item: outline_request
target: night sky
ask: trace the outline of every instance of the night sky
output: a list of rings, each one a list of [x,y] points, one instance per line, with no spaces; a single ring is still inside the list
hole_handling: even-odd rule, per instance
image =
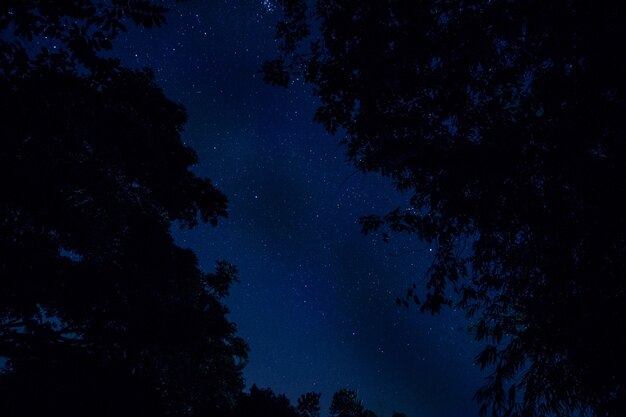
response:
[[[238,266],[240,283],[235,285],[227,301],[231,318],[251,348],[245,380],[287,395],[294,402],[302,392],[321,391],[324,416],[333,393],[342,387],[356,389],[366,405],[381,417],[389,417],[394,410],[406,412],[409,417],[464,417],[476,415],[478,408],[471,398],[484,376],[471,362],[479,347],[467,336],[465,316],[449,311],[435,317],[419,314],[417,308],[397,308],[395,301],[413,282],[420,283],[431,258],[430,248],[416,240],[394,239],[386,245],[378,236],[363,236],[357,222],[359,216],[385,212],[403,204],[404,199],[385,178],[359,173],[346,159],[340,142],[311,121],[316,102],[306,86],[296,83],[288,90],[264,85],[257,71],[262,60],[274,57],[273,27],[278,15],[270,0],[189,0],[170,12],[167,25],[159,30],[131,31],[117,45],[114,54],[123,56],[125,65],[152,68],[169,98],[184,104],[190,116],[183,139],[198,152],[200,162],[195,168],[198,174],[209,178],[229,197],[229,217],[222,220],[217,228],[202,225],[191,231],[173,230],[179,244],[194,249],[205,271],[212,270],[215,260],[226,259]]]

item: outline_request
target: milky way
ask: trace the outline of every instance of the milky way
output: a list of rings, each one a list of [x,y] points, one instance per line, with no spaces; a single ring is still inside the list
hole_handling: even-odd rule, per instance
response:
[[[470,363],[478,348],[463,329],[468,325],[458,313],[448,312],[436,317],[420,315],[415,308],[397,308],[395,298],[414,282],[419,283],[431,259],[429,248],[415,240],[396,239],[385,245],[378,236],[362,236],[357,221],[359,216],[384,212],[403,205],[406,197],[395,192],[387,179],[359,173],[346,160],[338,137],[331,137],[311,121],[316,102],[306,87],[296,80],[289,90],[264,86],[257,71],[261,62],[274,54],[273,28],[277,15],[272,1],[191,1],[178,5],[169,15],[167,26],[158,30],[130,32],[116,49],[128,65],[153,68],[158,82],[169,97],[186,105],[190,118],[183,138],[200,156],[196,172],[211,179],[229,197],[229,216],[215,228],[201,226],[192,231],[173,230],[179,243],[195,250],[204,269],[210,270],[217,259],[226,259],[238,266],[240,283],[235,285],[227,302],[242,337],[251,345],[250,360],[245,372],[246,382],[285,393],[294,401],[301,392],[320,391],[326,408],[334,391],[344,387],[357,389],[366,406],[387,417],[395,410],[406,412],[409,417],[465,417],[477,414],[477,406],[470,400],[483,375]]]

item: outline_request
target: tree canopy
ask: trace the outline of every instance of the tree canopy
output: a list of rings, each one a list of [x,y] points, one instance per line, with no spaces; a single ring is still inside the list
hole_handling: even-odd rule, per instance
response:
[[[319,403],[320,401],[321,393],[309,392],[303,394],[298,398],[297,403],[297,411],[300,417],[320,417],[320,407]]]
[[[342,389],[334,393],[329,410],[329,417],[364,417],[366,412],[366,411],[355,390]]]
[[[320,415],[320,393],[310,392],[304,393],[298,398],[296,407],[292,406],[288,398],[281,394],[277,395],[269,388],[262,389],[253,384],[248,393],[243,392],[238,396],[237,404],[229,415],[233,417],[249,417],[253,416],[270,417],[308,417]],[[329,410],[329,417],[377,417],[373,411],[365,409],[356,391],[344,388],[334,393]],[[402,416],[407,417],[402,413],[393,412],[393,417]]]
[[[63,415],[68,416],[205,415],[210,411],[230,408],[243,386],[241,371],[248,350],[225,315],[227,311],[221,301],[236,276],[236,267],[220,260],[214,273],[201,272],[194,252],[176,245],[170,233],[171,226],[192,227],[201,222],[216,224],[218,217],[226,215],[227,198],[206,179],[198,177],[189,169],[197,160],[194,151],[182,143],[181,134],[186,118],[184,107],[169,100],[155,83],[150,72],[127,69],[109,53],[113,41],[129,21],[147,29],[164,23],[166,10],[161,2],[108,0],[104,1],[11,0],[0,3],[0,123],[3,129],[0,150],[0,278],[0,356],[7,361],[0,375],[0,413],[4,415]]]
[[[250,389],[250,393],[241,393],[238,398],[236,407],[233,410],[232,417],[250,417],[254,416],[265,417],[299,417],[299,414],[291,404],[289,400],[285,395],[281,394],[276,395],[271,389],[267,388],[263,389],[253,385]]]
[[[618,416],[626,409],[626,346],[619,323],[626,321],[626,198],[626,141],[624,119],[626,104],[626,11],[620,2],[443,0],[399,1],[316,0],[310,10],[304,0],[282,0],[283,19],[278,25],[279,57],[262,65],[267,82],[288,87],[295,74],[312,84],[320,103],[314,117],[330,132],[341,134],[349,157],[360,170],[378,172],[393,179],[398,189],[411,193],[410,204],[384,215],[369,215],[360,220],[365,232],[380,231],[387,240],[391,232],[415,234],[434,248],[434,260],[427,273],[425,288],[413,287],[399,303],[418,302],[422,310],[436,312],[444,305],[462,306],[471,317],[473,335],[486,344],[476,361],[492,373],[476,396],[483,412],[496,416],[569,415],[578,411],[596,416]]]

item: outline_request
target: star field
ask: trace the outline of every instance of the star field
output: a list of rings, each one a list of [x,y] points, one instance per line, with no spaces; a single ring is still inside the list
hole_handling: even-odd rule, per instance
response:
[[[227,301],[234,322],[251,349],[245,373],[246,381],[287,395],[293,401],[304,391],[322,392],[322,409],[326,410],[333,392],[343,387],[357,389],[366,406],[382,417],[389,417],[394,410],[406,412],[409,417],[464,417],[478,414],[471,398],[483,375],[470,363],[478,349],[464,329],[468,325],[460,313],[449,311],[435,317],[419,314],[416,308],[398,308],[394,301],[414,282],[419,283],[430,262],[430,249],[416,240],[398,238],[385,245],[379,236],[363,236],[357,223],[359,216],[385,212],[403,204],[405,199],[385,178],[359,173],[346,159],[338,137],[331,137],[311,120],[316,103],[308,88],[296,81],[289,90],[266,86],[257,71],[262,61],[273,56],[275,5],[270,1],[190,1],[177,5],[168,16],[168,24],[159,30],[131,31],[116,47],[127,65],[152,68],[168,96],[186,106],[189,117],[183,140],[197,151],[200,160],[196,172],[211,179],[229,198],[229,217],[222,220],[217,228],[202,226],[190,231],[173,231],[180,244],[195,250],[204,269],[211,270],[216,260],[225,259],[239,267],[239,280]]]

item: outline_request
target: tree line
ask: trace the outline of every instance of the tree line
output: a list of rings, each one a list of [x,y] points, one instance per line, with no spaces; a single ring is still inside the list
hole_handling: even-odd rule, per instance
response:
[[[299,397],[295,406],[283,395],[277,395],[270,389],[262,389],[253,385],[248,393],[241,394],[233,411],[231,417],[245,417],[255,415],[271,417],[321,417],[320,403],[321,393],[307,392]],[[344,388],[334,393],[327,413],[327,417],[378,417],[373,411],[365,408],[360,400],[356,391]],[[394,412],[391,417],[407,417],[404,413]]]

